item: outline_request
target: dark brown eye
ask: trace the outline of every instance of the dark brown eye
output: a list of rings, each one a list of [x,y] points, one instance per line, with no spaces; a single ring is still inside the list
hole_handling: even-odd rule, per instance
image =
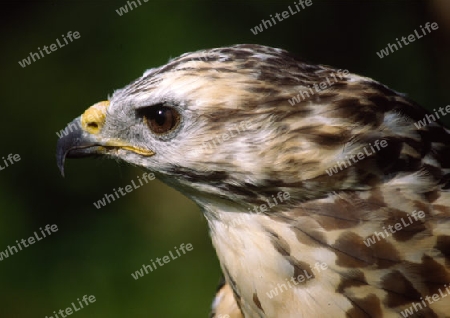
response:
[[[144,121],[153,133],[158,134],[164,134],[169,132],[173,130],[179,124],[180,118],[178,111],[171,107],[161,105],[157,105],[146,108],[141,111]]]

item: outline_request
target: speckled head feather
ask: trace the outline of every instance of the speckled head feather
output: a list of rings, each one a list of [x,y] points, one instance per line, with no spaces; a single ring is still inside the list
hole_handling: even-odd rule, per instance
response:
[[[60,140],[58,147],[59,167],[63,166],[64,158],[100,154],[120,159],[154,172],[162,180],[188,196],[200,206],[206,218],[226,280],[213,305],[214,317],[397,317],[412,308],[409,317],[445,317],[450,311],[450,302],[445,299],[429,302],[426,297],[450,291],[450,196],[448,191],[450,160],[450,133],[436,120],[423,125],[416,124],[428,115],[422,108],[404,96],[371,79],[326,66],[311,64],[283,50],[257,45],[237,45],[185,54],[158,68],[150,69],[140,78],[114,93],[105,107],[95,109],[96,116],[81,116],[74,120],[81,128]]]

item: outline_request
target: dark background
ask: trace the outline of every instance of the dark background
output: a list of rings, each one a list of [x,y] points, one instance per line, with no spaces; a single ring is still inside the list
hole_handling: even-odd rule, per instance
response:
[[[0,158],[10,153],[21,155],[21,161],[0,172],[0,252],[48,224],[57,224],[59,231],[0,262],[0,317],[45,317],[86,295],[94,295],[98,301],[73,315],[83,317],[206,317],[220,274],[220,268],[208,236],[206,223],[196,205],[157,180],[98,210],[92,204],[114,188],[127,185],[144,172],[121,163],[104,160],[68,161],[65,179],[60,176],[55,163],[56,132],[94,103],[100,101],[142,74],[146,69],[166,63],[168,59],[193,50],[243,43],[256,43],[285,48],[313,62],[326,64],[374,78],[401,92],[405,93],[428,109],[449,105],[450,1],[313,1],[313,5],[257,35],[249,30],[276,13],[286,10],[295,1],[141,1],[141,6],[121,16],[115,12],[127,1],[17,1],[1,2],[0,16],[2,49],[1,69]],[[402,36],[407,36],[429,21],[439,23],[439,29],[381,60],[375,53]],[[191,243],[195,250],[137,280],[130,275],[152,259],[166,255],[182,243]],[[24,68],[17,63],[39,48],[54,43],[69,31],[78,31],[82,37]]]

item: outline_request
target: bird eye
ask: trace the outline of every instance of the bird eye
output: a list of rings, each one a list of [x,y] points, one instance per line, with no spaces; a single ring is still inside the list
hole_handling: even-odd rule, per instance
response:
[[[176,128],[180,121],[180,116],[178,112],[174,108],[166,106],[160,105],[156,105],[145,108],[139,112],[143,114],[144,121],[153,133],[158,134],[164,134],[169,132]]]

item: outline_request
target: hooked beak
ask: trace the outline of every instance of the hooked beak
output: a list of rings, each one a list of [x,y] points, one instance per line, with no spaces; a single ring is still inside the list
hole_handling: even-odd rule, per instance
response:
[[[153,151],[134,146],[118,139],[105,138],[100,135],[106,119],[106,111],[109,106],[109,101],[104,101],[96,104],[87,109],[84,114],[76,118],[62,131],[62,135],[57,142],[57,149],[56,153],[57,165],[63,177],[64,175],[64,166],[66,158],[80,158],[98,156],[110,154],[112,150],[122,149],[134,152],[144,156],[150,156],[155,155]]]

